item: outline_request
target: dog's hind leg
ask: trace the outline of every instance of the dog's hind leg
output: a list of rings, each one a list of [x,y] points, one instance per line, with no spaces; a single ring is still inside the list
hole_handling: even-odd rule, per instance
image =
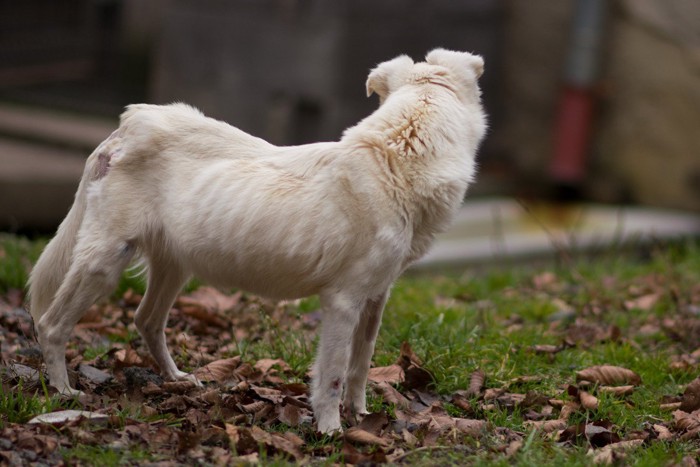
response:
[[[388,292],[366,301],[360,320],[353,334],[351,353],[346,382],[346,386],[343,405],[346,418],[367,414],[366,401],[366,387],[367,377],[380,325],[384,307],[388,297]]]
[[[357,300],[353,297],[335,293],[328,296],[321,294],[321,302],[324,315],[321,329],[320,338],[314,370],[311,401],[319,432],[328,433],[341,430],[339,406],[351,349],[353,331],[359,322],[364,300]]]
[[[51,385],[67,395],[81,393],[71,387],[68,378],[65,359],[65,349],[72,330],[89,306],[105,296],[114,289],[123,271],[133,256],[135,249],[134,244],[128,241],[118,240],[98,228],[93,224],[84,226],[79,235],[70,267],[53,300],[46,311],[36,323],[37,336],[41,347]]]
[[[178,293],[187,279],[187,275],[183,273],[179,267],[171,263],[151,258],[149,262],[148,283],[146,293],[136,312],[135,319],[136,326],[159,367],[163,376],[167,380],[177,380],[188,379],[200,384],[193,375],[180,371],[173,360],[168,350],[164,330],[166,325],[168,314]]]

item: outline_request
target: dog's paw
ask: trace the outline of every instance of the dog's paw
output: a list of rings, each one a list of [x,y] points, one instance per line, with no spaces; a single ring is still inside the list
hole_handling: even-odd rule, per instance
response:
[[[182,381],[190,381],[198,387],[202,387],[203,385],[201,381],[193,374],[184,372],[182,371],[178,371],[174,376],[173,380]]]
[[[352,405],[347,405],[349,406],[344,406],[343,413],[343,417],[350,426],[355,426],[359,424],[369,412],[364,408],[360,410],[354,409]]]
[[[83,391],[69,387],[63,387],[65,388],[59,390],[59,393],[62,398],[78,398],[86,396],[86,395]]]
[[[318,432],[329,435],[338,433],[339,435],[343,431],[341,426],[339,412],[334,415],[326,416],[320,416],[317,425]]]
[[[338,424],[337,426],[333,425],[323,425],[319,424],[318,427],[318,432],[324,435],[334,435],[338,434],[339,435],[343,433],[342,425]]]

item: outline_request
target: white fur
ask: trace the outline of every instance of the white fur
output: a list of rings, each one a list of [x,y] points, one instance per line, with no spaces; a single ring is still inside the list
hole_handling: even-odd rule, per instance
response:
[[[75,393],[68,382],[64,349],[73,327],[91,304],[113,290],[123,270],[138,252],[148,265],[148,290],[136,313],[135,323],[166,379],[193,378],[178,370],[168,351],[164,335],[167,314],[183,284],[193,275],[220,286],[237,287],[265,296],[288,299],[318,294],[325,314],[312,384],[312,405],[321,433],[341,429],[339,403],[344,390],[343,406],[348,413],[366,414],[365,384],[382,313],[392,283],[404,269],[426,252],[435,234],[446,229],[475,172],[474,157],[487,126],[476,81],[483,68],[483,60],[475,55],[438,49],[428,53],[427,62],[415,63],[405,55],[380,65],[369,74],[366,90],[378,93],[383,104],[374,113],[346,131],[340,141],[279,148],[181,104],[163,106],[131,105],[122,116],[120,127],[88,159],[74,205],[31,273],[30,303],[51,384],[66,393]]]

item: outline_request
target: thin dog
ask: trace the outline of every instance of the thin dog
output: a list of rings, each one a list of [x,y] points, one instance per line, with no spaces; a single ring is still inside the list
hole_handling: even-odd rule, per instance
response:
[[[130,105],[122,115],[119,128],[89,156],[72,208],[33,269],[30,280],[30,306],[51,384],[64,394],[80,393],[69,385],[64,351],[73,328],[90,305],[113,291],[124,269],[138,256],[147,266],[147,291],[135,314],[135,324],[166,380],[197,379],[178,369],[167,348],[164,332],[169,310],[182,287],[192,275],[221,287],[235,287],[273,298],[291,299],[318,294],[324,314],[310,397],[319,432],[326,433],[341,430],[340,401],[348,414],[366,414],[365,386],[381,318],[393,281],[413,262],[426,253],[436,233],[446,230],[475,173],[475,155],[487,128],[477,81],[483,71],[483,60],[477,55],[435,48],[422,63],[403,55],[377,66],[367,77],[367,94],[377,93],[381,104],[375,112],[344,132],[340,141],[279,148],[184,105]]]

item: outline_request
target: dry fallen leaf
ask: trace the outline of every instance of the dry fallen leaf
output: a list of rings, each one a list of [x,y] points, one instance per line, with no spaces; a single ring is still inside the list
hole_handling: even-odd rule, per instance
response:
[[[680,410],[676,410],[672,414],[674,418],[674,428],[679,431],[690,431],[700,429],[700,411],[689,413]]]
[[[571,415],[577,413],[580,409],[580,404],[576,402],[572,401],[568,401],[563,405],[561,409],[559,418],[563,420],[568,420]]]
[[[228,327],[230,323],[215,312],[198,306],[182,306],[182,313],[208,325],[224,329]]]
[[[474,413],[474,408],[466,397],[466,393],[463,394],[458,392],[458,393],[453,394],[451,399],[451,403],[457,407],[470,414]]]
[[[356,448],[351,444],[349,442],[345,441],[342,447],[341,452],[345,464],[350,465],[373,465],[373,454],[367,453],[362,452]]]
[[[379,436],[382,432],[389,422],[387,414],[384,412],[377,413],[371,413],[365,416],[357,427],[375,435]]]
[[[235,377],[234,372],[239,365],[241,360],[240,356],[214,361],[196,370],[194,374],[200,381],[205,382],[214,381],[219,383],[223,383]]]
[[[193,381],[187,380],[180,380],[176,381],[172,381],[164,382],[161,387],[163,391],[178,394],[183,394],[197,387]]]
[[[692,455],[685,455],[680,461],[677,465],[680,467],[698,467],[699,464],[697,458]]]
[[[381,395],[383,399],[386,403],[395,404],[399,408],[404,409],[410,407],[410,401],[397,390],[392,386],[386,382],[382,382],[373,386],[376,392]]]
[[[521,439],[517,439],[519,440],[514,440],[510,442],[508,446],[506,447],[505,452],[506,458],[510,459],[512,457],[521,449],[524,443],[525,442]]]
[[[641,384],[641,379],[638,374],[629,369],[617,366],[607,365],[601,365],[587,368],[576,373],[576,381],[587,381],[593,383],[597,383],[605,385],[615,385],[628,384],[637,385]]]
[[[401,346],[400,355],[396,363],[404,370],[404,380],[402,383],[403,387],[410,390],[411,389],[425,390],[427,386],[434,382],[434,378],[432,374],[421,366],[422,362],[418,356],[414,353],[408,342],[403,342]]]
[[[418,438],[405,428],[403,428],[401,434],[401,436],[403,440],[409,447],[413,447],[417,445],[418,441]]]
[[[546,289],[554,285],[558,282],[557,276],[553,273],[549,271],[545,271],[533,277],[533,286],[538,290]]]
[[[530,383],[536,383],[540,382],[544,379],[542,376],[530,375],[522,375],[511,379],[508,382],[508,386]]]
[[[360,444],[369,445],[375,445],[380,446],[386,448],[389,444],[386,440],[380,437],[366,431],[358,427],[351,427],[345,432],[344,436],[346,440],[352,442]]]
[[[275,404],[281,404],[285,397],[281,390],[273,388],[251,385],[250,389],[261,399],[266,400]]]
[[[147,396],[151,396],[163,394],[164,391],[162,387],[156,384],[152,381],[148,381],[145,386],[141,387],[141,393]]]
[[[559,442],[570,442],[575,443],[584,438],[590,445],[594,447],[602,447],[609,444],[619,442],[620,440],[619,436],[610,430],[612,423],[607,420],[601,420],[590,423],[580,423],[576,425],[571,425],[559,434]]]
[[[608,419],[586,424],[584,432],[586,438],[591,445],[595,447],[600,447],[619,442],[620,440],[619,436],[610,430],[612,427],[612,423]]]
[[[454,420],[456,428],[461,432],[468,435],[476,438],[482,435],[487,425],[487,422],[483,420],[456,418]]]
[[[657,435],[657,439],[664,441],[673,439],[673,435],[669,429],[665,426],[661,424],[655,424],[652,426]]]
[[[98,385],[103,384],[112,379],[112,376],[108,373],[104,371],[87,364],[80,364],[78,368],[78,372],[84,377],[88,379],[92,383]]]
[[[113,355],[115,362],[115,366],[120,367],[143,366],[144,362],[138,354],[133,348],[130,347],[125,349],[121,349],[114,352]]]
[[[269,433],[257,426],[253,426],[251,429],[251,435],[259,444],[263,444],[274,449],[276,451],[290,456],[294,459],[299,460],[303,457],[298,440],[293,438],[289,438],[277,433]]]
[[[624,396],[629,395],[633,393],[635,388],[633,385],[627,385],[623,386],[600,386],[596,389],[599,393],[603,393],[612,394],[616,396]]]
[[[485,391],[483,398],[485,401],[489,401],[494,400],[506,393],[506,389],[504,388],[490,388]]]
[[[681,401],[680,410],[690,413],[700,408],[700,378],[697,378],[690,383],[689,383],[685,390]]]
[[[279,408],[279,413],[278,417],[280,422],[284,423],[292,427],[295,427],[299,425],[301,416],[300,412],[301,410],[300,408],[291,404],[287,404]]]
[[[257,361],[254,368],[264,374],[271,372],[276,371],[273,367],[277,366],[281,371],[286,372],[292,371],[287,363],[281,359],[275,359],[265,358]]]
[[[594,396],[587,392],[583,391],[579,391],[579,399],[583,407],[589,410],[598,410],[598,399]]]
[[[247,404],[243,404],[239,406],[240,410],[248,414],[256,414],[264,410],[268,407],[268,402],[264,401],[255,401]]]
[[[64,410],[37,415],[26,423],[33,424],[64,424],[69,422],[78,420],[82,418],[96,423],[106,422],[109,417],[104,414],[81,410]]]
[[[481,370],[476,370],[471,374],[469,386],[466,393],[467,397],[475,397],[481,395],[484,386],[486,374]]]
[[[232,424],[226,423],[225,426],[225,430],[230,442],[233,446],[237,445],[240,439],[240,428]]]
[[[625,307],[629,310],[637,309],[638,310],[647,311],[651,309],[657,303],[660,298],[660,293],[652,293],[650,294],[644,295],[636,298],[632,300],[625,301]]]
[[[661,410],[672,411],[679,410],[681,405],[681,402],[672,402],[668,403],[662,403],[658,406]]]
[[[40,435],[32,433],[20,433],[15,444],[18,448],[31,451],[38,455],[46,455],[55,451],[59,444],[58,438],[44,435]]]
[[[608,326],[604,326],[600,324],[577,320],[575,323],[567,328],[564,340],[564,345],[569,346],[580,346],[586,348],[598,342],[615,341],[619,340],[621,333],[620,329],[616,325]]]
[[[530,347],[532,351],[538,354],[546,354],[553,355],[562,351],[565,348],[562,346],[557,346],[549,344],[537,344],[539,345],[534,345]]]
[[[240,292],[231,295],[227,295],[212,287],[207,286],[203,286],[189,294],[178,297],[176,305],[181,307],[188,306],[201,307],[208,311],[217,313],[227,311],[234,308],[240,302],[242,295]]]
[[[545,433],[551,433],[557,431],[564,430],[567,426],[567,421],[563,419],[556,419],[552,420],[532,421],[527,421],[523,422],[524,426],[531,427],[539,430]]]
[[[412,364],[417,366],[421,366],[423,364],[421,359],[415,354],[408,342],[404,341],[401,345],[400,350],[400,355],[399,360],[397,363],[402,366]]]
[[[404,381],[404,372],[400,365],[395,364],[383,367],[370,368],[368,375],[368,382],[380,383],[385,382],[391,384],[397,384]]]
[[[587,452],[587,455],[591,456],[593,464],[611,464],[624,458],[624,453],[629,450],[639,447],[644,443],[644,440],[640,439],[621,441],[607,445],[600,449],[596,450],[592,449]]]
[[[203,392],[198,395],[198,399],[212,405],[220,404],[222,400],[221,393],[218,388],[214,388]]]

